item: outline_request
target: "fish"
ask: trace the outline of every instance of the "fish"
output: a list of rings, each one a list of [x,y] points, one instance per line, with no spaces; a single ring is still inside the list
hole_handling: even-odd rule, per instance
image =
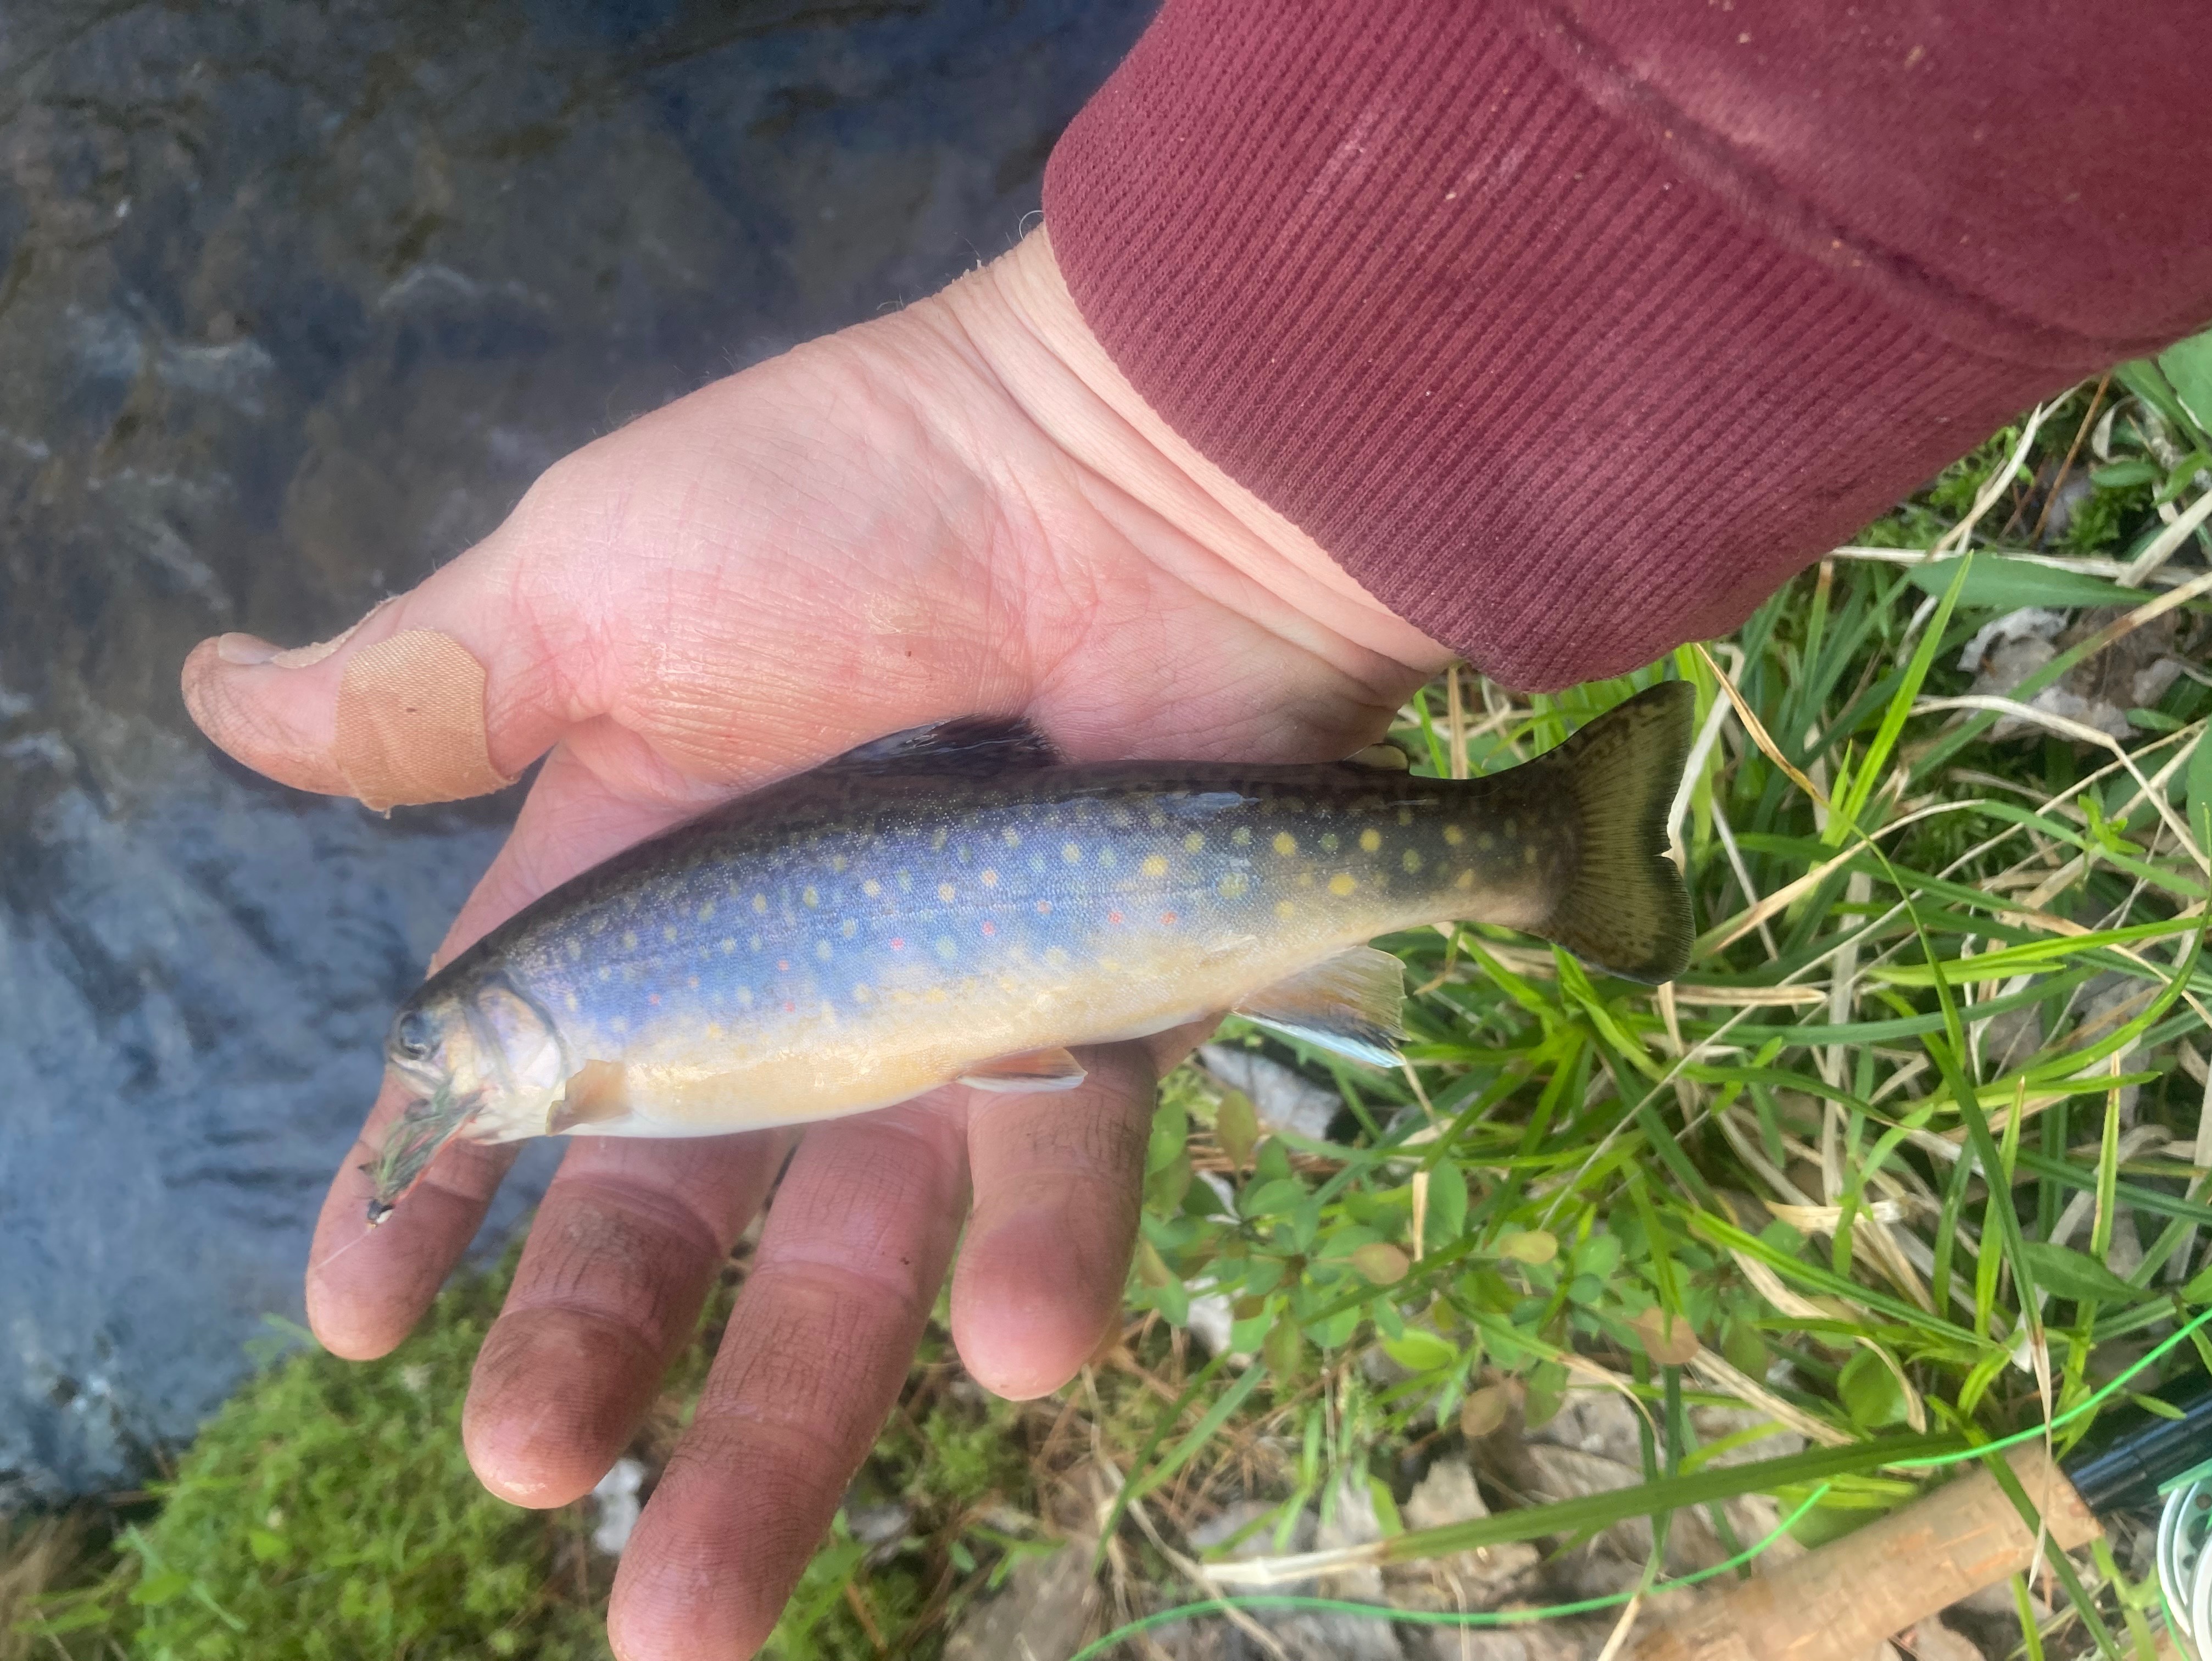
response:
[[[1692,938],[1688,892],[1667,850],[1667,819],[1686,761],[1695,693],[1667,681],[1627,699],[1534,760],[1468,781],[1414,776],[1395,749],[1336,763],[1068,762],[1025,722],[968,718],[895,734],[707,812],[551,889],[434,973],[394,1017],[386,1060],[412,1095],[369,1169],[380,1221],[450,1139],[501,1143],[545,1135],[687,1137],[796,1124],[884,1107],[954,1082],[996,1092],[1066,1091],[1085,1078],[1076,1049],[1152,1034],[1228,1010],[1359,1062],[1395,1065],[1402,1036],[1402,967],[1370,940],[1416,925],[1463,921],[1502,925],[1553,941],[1599,970],[1655,983],[1680,973]]]

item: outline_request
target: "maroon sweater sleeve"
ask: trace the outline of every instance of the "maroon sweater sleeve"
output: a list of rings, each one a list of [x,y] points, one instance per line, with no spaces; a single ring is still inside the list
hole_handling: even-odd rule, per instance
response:
[[[1313,537],[1382,602],[1507,683],[1541,689],[1626,670],[1684,641],[1726,631],[1786,578],[2038,398],[2212,319],[2212,124],[2195,77],[2205,37],[2193,6],[2045,0],[1172,0],[1052,155],[1044,199],[1056,257],[1085,319],[1135,387],[1186,440]]]

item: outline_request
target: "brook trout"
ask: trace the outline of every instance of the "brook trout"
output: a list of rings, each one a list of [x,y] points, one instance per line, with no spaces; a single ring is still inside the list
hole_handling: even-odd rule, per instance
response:
[[[1462,919],[1509,926],[1557,942],[1600,970],[1651,983],[1672,978],[1686,962],[1692,922],[1685,885],[1665,854],[1665,818],[1684,765],[1694,698],[1689,685],[1669,682],[1631,698],[1534,762],[1460,782],[1352,763],[1285,766],[1155,762],[1069,764],[1026,726],[965,720],[895,736],[746,796],[623,853],[544,895],[435,973],[396,1016],[388,1062],[417,1094],[373,1167],[379,1220],[450,1136],[493,1143],[547,1135],[690,1136],[799,1123],[884,1106],[956,1080],[989,1091],[1050,1091],[1082,1080],[1072,1047],[1147,1035],[1226,1008],[1363,1062],[1395,1064],[1403,991],[1400,964],[1365,941],[1417,924]]]

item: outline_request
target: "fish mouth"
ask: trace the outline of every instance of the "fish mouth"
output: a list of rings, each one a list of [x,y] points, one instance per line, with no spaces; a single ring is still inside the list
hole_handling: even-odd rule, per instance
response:
[[[359,1167],[373,1179],[373,1192],[367,1207],[367,1225],[374,1229],[385,1220],[428,1168],[439,1151],[471,1120],[483,1102],[483,1092],[459,1093],[448,1080],[441,1080],[426,1092],[417,1093],[388,1129],[375,1158]]]

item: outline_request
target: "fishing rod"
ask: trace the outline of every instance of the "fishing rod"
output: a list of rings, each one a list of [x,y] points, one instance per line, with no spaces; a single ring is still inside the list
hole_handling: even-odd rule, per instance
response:
[[[2019,1446],[2005,1457],[2014,1480],[2043,1518],[2042,1536],[2024,1518],[2001,1480],[1980,1467],[1856,1531],[1773,1572],[1700,1598],[1685,1615],[1632,1643],[1626,1661],[1856,1661],[1899,1633],[1980,1589],[2028,1570],[2042,1552],[2077,1549],[2103,1535],[2103,1519],[2162,1503],[2156,1566],[2171,1628],[2195,1661],[2212,1661],[2212,1384],[2198,1379],[2161,1399],[2166,1414],[2136,1407],[2113,1416],[2112,1427],[2056,1463],[2037,1445]]]

